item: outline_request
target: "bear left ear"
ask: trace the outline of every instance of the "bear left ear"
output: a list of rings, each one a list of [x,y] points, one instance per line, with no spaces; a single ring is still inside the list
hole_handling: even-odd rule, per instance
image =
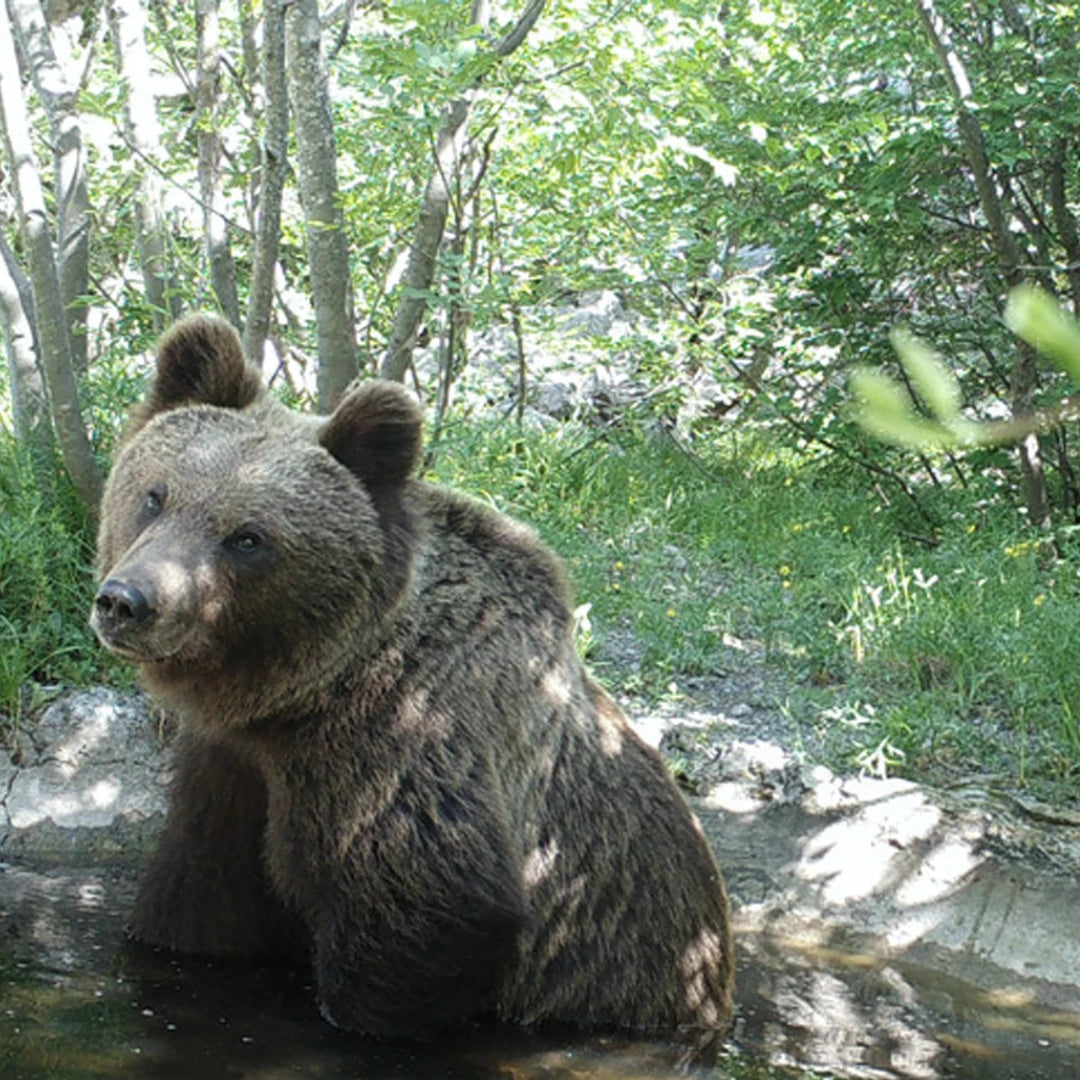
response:
[[[190,405],[210,405],[241,410],[256,401],[264,392],[260,374],[247,363],[239,336],[231,324],[222,319],[203,315],[193,315],[180,320],[161,339],[157,351],[157,367],[148,398],[134,409],[131,434],[158,413]]]
[[[422,417],[418,405],[398,383],[372,379],[347,395],[326,423],[319,440],[323,447],[356,475],[370,488],[379,489],[403,484],[418,463],[422,440]]]

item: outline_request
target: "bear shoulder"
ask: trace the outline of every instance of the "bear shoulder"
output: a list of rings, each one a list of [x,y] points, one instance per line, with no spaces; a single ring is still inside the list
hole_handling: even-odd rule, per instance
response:
[[[420,555],[440,568],[441,572],[454,574],[476,589],[497,591],[509,601],[528,601],[527,607],[538,606],[558,611],[568,619],[571,605],[570,586],[562,560],[543,543],[533,528],[467,494],[423,481],[412,481],[408,488],[407,503],[423,524],[419,533]]]

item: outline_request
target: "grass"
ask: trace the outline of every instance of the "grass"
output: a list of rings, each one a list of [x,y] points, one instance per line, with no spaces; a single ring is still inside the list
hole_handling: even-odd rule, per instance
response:
[[[775,447],[765,439],[719,442],[691,457],[670,439],[627,430],[596,441],[595,435],[568,428],[523,435],[475,428],[458,430],[439,451],[434,477],[472,492],[532,524],[568,561],[579,602],[589,602],[593,637],[600,640],[615,627],[630,628],[640,644],[642,662],[638,671],[604,673],[627,690],[658,697],[674,680],[723,670],[726,634],[762,643],[768,661],[791,689],[785,704],[798,726],[823,732],[832,765],[883,768],[936,779],[977,771],[1054,799],[1071,798],[1080,769],[1080,674],[1074,652],[1080,629],[1080,546],[1073,530],[1035,537],[1005,500],[981,499],[971,490],[934,490],[926,496],[942,525],[935,546],[926,545],[926,529],[905,504],[886,506],[872,478]]]
[[[470,425],[447,428],[436,455],[431,477],[473,493],[534,526],[568,564],[578,603],[589,605],[584,645],[609,640],[615,630],[632,635],[641,659],[633,670],[615,667],[600,673],[622,690],[656,699],[686,677],[719,673],[730,656],[729,635],[760,643],[773,674],[788,689],[783,704],[797,728],[822,734],[823,752],[832,766],[886,768],[921,777],[981,772],[1052,798],[1070,798],[1080,771],[1080,670],[1073,655],[1080,625],[1080,534],[1066,528],[1046,537],[1031,534],[1005,499],[971,490],[930,489],[926,496],[942,525],[936,546],[925,546],[925,527],[901,501],[886,505],[872,477],[778,446],[764,436],[720,439],[690,456],[668,437],[628,427],[604,433],[568,426],[542,432]],[[0,432],[0,724],[12,732],[47,685],[130,680],[130,672],[109,662],[86,628],[93,544],[68,486],[57,479],[51,499],[42,499],[28,464]]]
[[[57,686],[78,685],[100,680],[121,678],[96,643],[86,623],[92,587],[93,538],[75,494],[56,460],[48,471],[48,494],[43,494],[41,481],[28,456],[18,449],[9,433],[0,425],[0,583],[0,740],[12,736],[24,718]]]

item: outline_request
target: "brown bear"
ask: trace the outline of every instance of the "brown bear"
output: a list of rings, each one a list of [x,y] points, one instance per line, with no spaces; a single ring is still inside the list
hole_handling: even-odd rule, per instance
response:
[[[716,1035],[730,1017],[733,969],[728,907],[722,878],[699,827],[655,752],[641,741],[576,656],[567,590],[559,563],[526,528],[475,501],[413,478],[421,443],[421,413],[401,385],[370,380],[350,392],[329,418],[300,418],[270,398],[228,324],[199,315],[178,323],[161,343],[154,382],[118,454],[103,499],[99,540],[100,580],[90,620],[105,647],[138,664],[148,689],[183,718],[167,823],[137,899],[130,931],[136,939],[177,950],[224,955],[303,954],[312,958],[321,1012],[335,1025],[378,1036],[419,1036],[471,1016]]]

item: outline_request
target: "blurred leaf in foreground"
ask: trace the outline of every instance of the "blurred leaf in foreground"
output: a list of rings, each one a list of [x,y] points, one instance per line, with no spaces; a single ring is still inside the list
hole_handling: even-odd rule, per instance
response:
[[[856,399],[855,419],[866,431],[882,440],[918,449],[946,448],[1014,442],[1035,431],[1050,429],[1073,411],[1073,402],[1008,421],[979,423],[966,420],[960,415],[961,391],[954,374],[930,348],[905,330],[894,330],[890,339],[913,386],[936,420],[928,420],[916,413],[911,396],[900,383],[880,373],[863,368],[852,372],[850,387]],[[1010,329],[1061,367],[1080,386],[1080,326],[1050,295],[1033,286],[1019,286],[1010,293],[1004,319]]]
[[[906,331],[898,329],[891,334],[891,340],[907,373],[923,401],[940,421],[947,422],[957,418],[962,400],[960,386],[952,372],[937,355],[917,338]]]
[[[1069,374],[1073,382],[1080,385],[1080,328],[1075,319],[1066,313],[1050,295],[1035,286],[1023,285],[1011,291],[1004,313],[1005,324],[1016,334],[1048,357]]]

